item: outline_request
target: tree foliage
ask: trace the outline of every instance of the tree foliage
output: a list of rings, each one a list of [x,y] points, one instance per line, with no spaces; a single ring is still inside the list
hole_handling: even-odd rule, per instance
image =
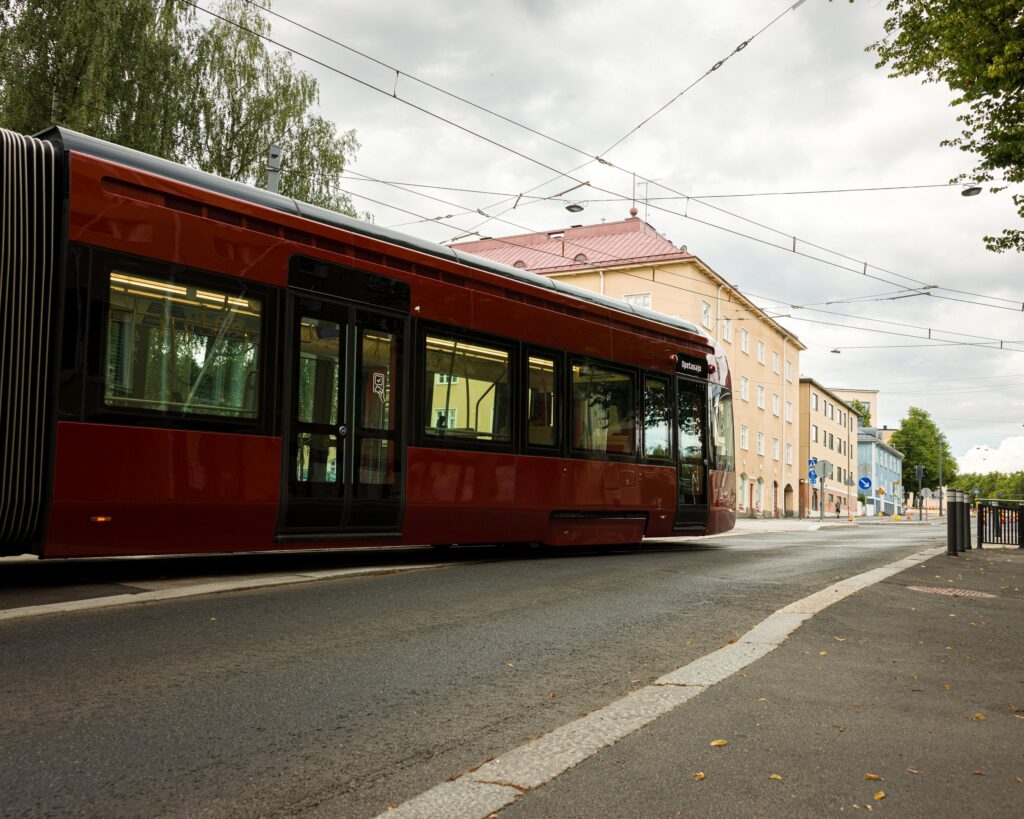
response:
[[[871,421],[870,406],[866,403],[856,399],[854,399],[849,402],[850,407],[856,411],[859,415],[859,424],[863,427],[871,427]]]
[[[886,37],[868,47],[880,57],[876,67],[889,67],[891,76],[920,76],[928,83],[945,82],[957,95],[951,104],[962,109],[956,120],[962,125],[962,136],[942,143],[980,156],[975,170],[952,181],[996,182],[991,191],[1003,190],[1001,183],[1024,183],[1024,18],[1020,0],[889,0],[887,9],[891,15],[884,24]],[[1009,250],[1024,251],[1024,229],[1008,228],[999,236],[985,236],[986,247],[997,252]],[[1014,194],[1012,198],[1020,217],[1024,219],[1024,195]]]
[[[994,472],[990,473],[966,473],[957,477],[950,485],[954,488],[969,492],[971,498],[996,498],[1000,497],[1018,499],[1024,498],[1024,470],[1011,473]],[[980,491],[976,494],[972,491],[976,488]]]
[[[320,98],[317,79],[294,68],[290,55],[270,50],[262,37],[270,36],[270,26],[259,7],[269,8],[270,0],[221,0],[209,25],[200,25],[191,6],[175,0],[0,0],[0,126],[31,134],[54,123],[250,184],[265,184],[267,151],[272,143],[283,147],[281,194],[353,215],[351,201],[335,187],[344,167],[352,160],[359,145],[354,131],[339,133],[335,125],[314,112]]]
[[[902,482],[905,490],[909,492],[918,490],[915,472],[916,465],[924,465],[924,475],[922,486],[934,489],[939,487],[939,466],[940,448],[942,455],[942,478],[944,483],[948,483],[956,479],[958,467],[956,460],[951,453],[948,441],[925,410],[910,406],[907,417],[902,420],[899,428],[894,433],[889,444],[904,454],[902,469]]]

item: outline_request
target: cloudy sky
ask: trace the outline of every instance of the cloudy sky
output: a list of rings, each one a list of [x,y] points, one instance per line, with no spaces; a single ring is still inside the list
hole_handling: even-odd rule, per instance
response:
[[[378,223],[441,242],[470,231],[496,237],[627,217],[634,173],[653,182],[636,188],[642,217],[770,309],[807,344],[800,371],[828,385],[880,388],[880,423],[896,426],[909,405],[926,408],[947,434],[958,457],[981,445],[993,448],[1024,430],[1024,258],[986,252],[980,238],[1016,223],[1008,192],[963,198],[956,186],[912,190],[710,199],[706,202],[779,231],[772,232],[692,200],[662,197],[941,184],[974,166],[969,156],[938,143],[958,134],[948,88],[887,77],[863,48],[880,37],[886,9],[880,0],[810,1],[791,11],[613,150],[612,145],[787,8],[786,0],[632,0],[508,0],[483,3],[451,0],[378,0],[372,4],[326,0],[276,0],[274,10],[383,62],[383,66],[276,19],[273,36],[368,85],[296,57],[296,65],[320,79],[323,113],[344,129],[355,128],[362,146],[343,184]],[[583,214],[566,214],[563,202],[523,197],[515,210],[508,210],[519,192],[547,198],[578,182],[590,182],[569,196],[586,204]],[[892,292],[923,283],[1014,300],[1016,305],[942,291],[893,300]],[[791,253],[793,235],[800,250],[857,271],[868,261],[880,281]],[[1008,446],[1000,467],[1024,469],[1024,447]],[[990,343],[995,338],[1018,350],[952,345],[950,341]],[[897,336],[814,323],[804,319],[893,331]],[[1004,310],[942,299],[937,294],[1002,305]],[[544,134],[534,133],[466,104],[473,103]],[[403,189],[360,178],[441,188]],[[417,82],[417,78],[465,99],[464,103]],[[843,316],[789,307],[813,304]],[[884,294],[879,300],[819,305]],[[614,167],[585,161],[604,154]],[[925,327],[947,343],[929,342]]]

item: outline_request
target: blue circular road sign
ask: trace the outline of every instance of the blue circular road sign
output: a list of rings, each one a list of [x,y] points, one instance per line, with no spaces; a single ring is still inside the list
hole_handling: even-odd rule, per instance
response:
[[[858,487],[863,490],[868,490],[872,487],[872,482],[870,478],[865,476],[860,478],[858,482]]]

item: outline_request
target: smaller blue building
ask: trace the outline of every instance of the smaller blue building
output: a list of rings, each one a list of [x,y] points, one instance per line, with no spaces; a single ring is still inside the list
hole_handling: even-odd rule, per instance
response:
[[[872,427],[859,427],[858,432],[858,479],[866,477],[870,479],[872,485],[866,490],[858,486],[858,497],[863,496],[867,515],[886,515],[903,514],[902,462],[905,455],[883,441],[877,429]]]

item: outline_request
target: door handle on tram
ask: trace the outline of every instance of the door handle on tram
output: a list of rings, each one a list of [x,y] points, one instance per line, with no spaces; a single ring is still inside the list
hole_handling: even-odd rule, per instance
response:
[[[342,424],[338,426],[337,431],[339,438],[343,439],[347,437],[349,433],[349,428],[346,424]]]

